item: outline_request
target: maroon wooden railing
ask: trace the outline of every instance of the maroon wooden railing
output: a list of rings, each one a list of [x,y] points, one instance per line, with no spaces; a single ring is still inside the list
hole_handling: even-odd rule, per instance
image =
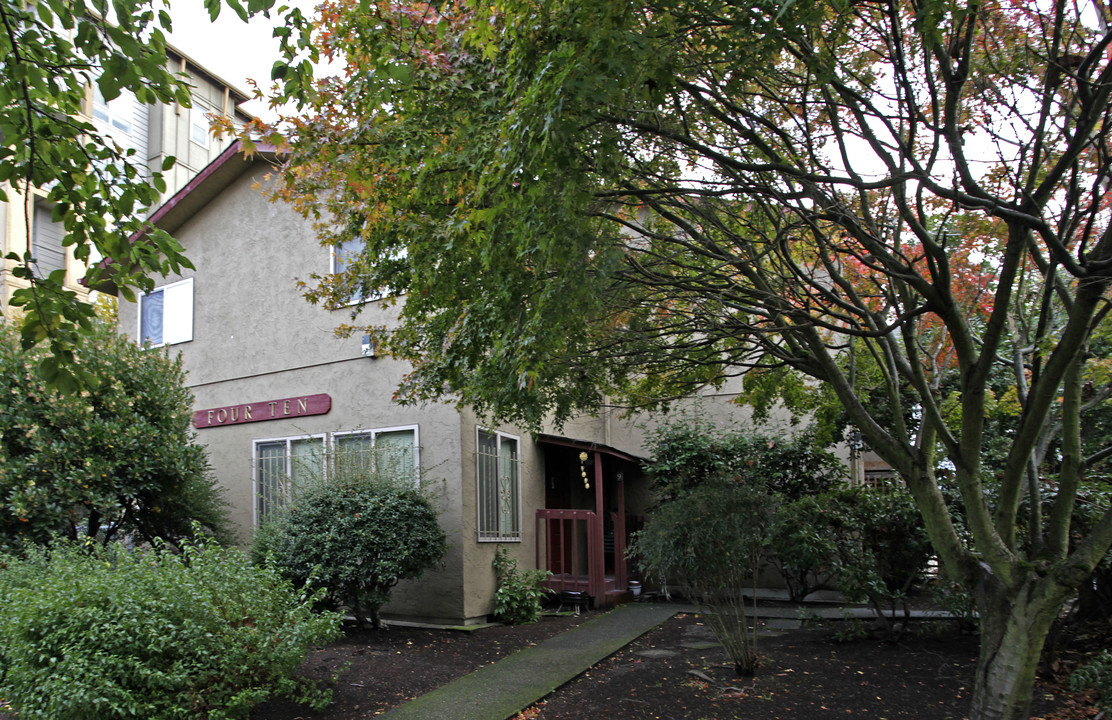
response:
[[[586,510],[554,509],[541,509],[536,511],[537,537],[543,537],[545,542],[537,544],[537,566],[552,573],[545,585],[555,591],[571,591],[584,592],[599,599],[606,593],[602,542],[598,534],[598,525],[595,512]]]

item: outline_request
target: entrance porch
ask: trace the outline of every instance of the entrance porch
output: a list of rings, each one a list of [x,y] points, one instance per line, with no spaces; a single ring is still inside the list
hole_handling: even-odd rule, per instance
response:
[[[637,458],[609,447],[544,434],[537,439],[545,450],[546,507],[536,511],[537,567],[552,573],[544,584],[555,592],[577,592],[589,595],[595,607],[605,607],[632,600],[628,585],[631,578],[626,553],[631,533],[639,529],[647,493],[643,487]]]

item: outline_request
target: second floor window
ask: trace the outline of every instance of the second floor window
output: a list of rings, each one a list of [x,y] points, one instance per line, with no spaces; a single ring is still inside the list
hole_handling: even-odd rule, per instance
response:
[[[148,342],[156,346],[174,344],[192,340],[193,318],[193,278],[160,287],[139,297],[139,342]]]
[[[364,245],[361,237],[348,240],[341,245],[332,247],[330,272],[337,275],[344,273],[362,252]],[[348,304],[357,304],[369,299],[376,299],[367,297],[359,287],[353,287],[347,300]]]
[[[194,106],[190,111],[190,139],[195,143],[203,147],[208,147],[209,141],[210,123],[208,118],[206,109],[199,106]]]
[[[131,133],[135,101],[133,95],[124,89],[119,96],[111,101],[106,102],[98,87],[94,82],[93,87],[93,117],[108,126],[113,130],[127,135]]]

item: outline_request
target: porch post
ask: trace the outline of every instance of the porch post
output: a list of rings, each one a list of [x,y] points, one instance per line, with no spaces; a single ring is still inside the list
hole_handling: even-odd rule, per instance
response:
[[[605,574],[604,505],[602,453],[594,451],[594,462],[595,515],[594,519],[596,543],[590,548],[591,558],[590,566],[591,586],[591,594],[596,600],[596,606],[600,605],[605,601],[606,591]]]
[[[616,475],[617,506],[617,516],[615,522],[615,571],[616,589],[625,590],[628,586],[628,576],[626,554],[626,526],[624,474],[619,471]]]

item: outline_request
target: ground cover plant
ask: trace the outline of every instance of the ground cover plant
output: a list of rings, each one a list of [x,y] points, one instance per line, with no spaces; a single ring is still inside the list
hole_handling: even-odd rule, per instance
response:
[[[116,543],[105,546],[59,542],[48,549],[32,548],[23,556],[0,555],[0,695],[21,718],[48,718],[52,720],[109,720],[140,717],[152,720],[220,720],[247,717],[251,708],[270,697],[289,696],[321,708],[329,703],[327,691],[293,673],[312,647],[338,637],[339,617],[313,611],[314,594],[292,585],[272,569],[253,565],[245,554],[202,537],[182,542],[182,552],[172,552],[160,544],[148,551],[131,551]]]
[[[493,562],[497,583],[495,598],[494,617],[500,621],[511,624],[530,623],[538,620],[543,610],[543,603],[548,593],[543,583],[550,573],[544,570],[519,569],[516,560],[511,557],[505,548],[498,548]]]

